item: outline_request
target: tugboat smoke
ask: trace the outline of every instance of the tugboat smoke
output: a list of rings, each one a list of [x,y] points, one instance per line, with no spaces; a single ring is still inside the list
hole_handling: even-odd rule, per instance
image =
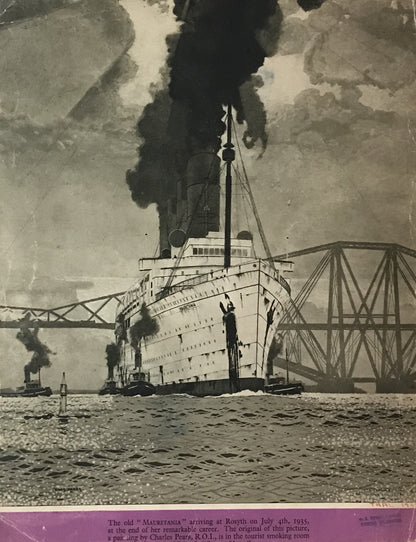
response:
[[[326,0],[297,0],[299,6],[305,11],[310,11],[314,9],[318,9],[325,1]]]
[[[108,378],[112,380],[114,377],[114,368],[119,364],[120,360],[120,351],[119,347],[115,343],[111,343],[106,346],[106,354],[108,373]]]
[[[24,368],[25,376],[25,382],[30,381],[30,373],[37,374],[42,367],[49,367],[51,363],[49,356],[52,352],[46,344],[42,343],[38,337],[39,328],[35,328],[33,332],[27,326],[23,326],[17,334],[16,337],[25,347],[28,352],[33,352],[31,360]]]
[[[147,336],[152,336],[158,332],[159,328],[157,321],[151,317],[146,305],[143,303],[140,309],[140,313],[141,319],[131,326],[130,331],[130,343],[133,348],[137,351],[138,344],[141,339]]]

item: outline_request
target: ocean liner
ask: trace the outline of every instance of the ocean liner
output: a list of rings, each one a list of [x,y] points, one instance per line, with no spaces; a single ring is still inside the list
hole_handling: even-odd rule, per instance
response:
[[[274,372],[268,354],[277,327],[290,298],[290,287],[285,277],[292,267],[291,262],[256,257],[252,234],[246,230],[232,235],[231,221],[232,169],[235,153],[231,139],[232,129],[232,108],[228,105],[227,124],[227,138],[222,155],[225,165],[225,213],[224,232],[220,232],[220,178],[221,160],[215,153],[204,150],[194,155],[188,163],[185,182],[180,186],[176,197],[167,201],[165,213],[160,213],[160,256],[156,258],[143,258],[139,260],[140,280],[125,293],[117,309],[115,335],[120,351],[120,367],[131,366],[133,375],[153,385],[157,394],[186,393],[199,396],[232,393],[243,390],[262,391]]]

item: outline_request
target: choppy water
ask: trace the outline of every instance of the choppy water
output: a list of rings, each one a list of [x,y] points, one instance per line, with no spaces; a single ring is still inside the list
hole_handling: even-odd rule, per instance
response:
[[[57,419],[58,397],[29,399],[17,398],[0,398],[0,505],[9,505],[202,503],[416,501],[415,443],[416,439],[416,396],[304,394],[300,397],[277,397],[268,395],[243,393],[233,396],[199,398],[177,395],[161,397],[102,397],[91,395],[68,396],[68,411],[71,416],[66,424]]]

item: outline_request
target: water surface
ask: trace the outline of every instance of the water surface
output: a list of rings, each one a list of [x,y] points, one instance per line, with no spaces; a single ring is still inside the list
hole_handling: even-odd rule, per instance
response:
[[[300,397],[281,397],[243,392],[233,396],[198,398],[182,395],[143,397],[100,397],[96,395],[68,395],[68,421],[57,418],[59,398],[0,398],[0,504],[4,506],[19,505],[62,505],[190,503],[324,502],[416,501],[415,443],[416,439],[416,395],[351,395],[305,394]]]

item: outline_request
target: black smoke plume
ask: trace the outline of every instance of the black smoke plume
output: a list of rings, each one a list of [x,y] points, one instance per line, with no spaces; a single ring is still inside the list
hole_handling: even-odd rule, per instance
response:
[[[16,335],[16,337],[25,347],[28,352],[33,352],[31,360],[25,367],[25,381],[30,380],[30,373],[37,374],[42,367],[49,367],[51,363],[49,356],[52,352],[46,344],[42,343],[38,337],[39,328],[35,328],[32,332],[27,326],[23,326]]]
[[[321,6],[325,1],[326,0],[297,0],[299,6],[305,11],[311,11],[311,10],[320,8]]]
[[[106,355],[108,371],[108,378],[113,380],[114,376],[114,369],[120,362],[120,351],[119,347],[115,343],[111,343],[106,346]]]
[[[141,207],[146,207],[151,203],[158,204],[160,214],[166,213],[167,199],[175,196],[179,182],[184,179],[186,167],[190,157],[200,150],[218,152],[224,128],[224,106],[231,102],[237,113],[237,121],[247,125],[243,140],[247,147],[252,147],[260,139],[264,150],[267,142],[265,110],[256,90],[262,85],[258,76],[252,77],[263,64],[265,57],[276,54],[282,18],[282,14],[277,0],[174,0],[174,13],[182,23],[180,34],[166,38],[169,52],[164,77],[166,88],[155,93],[153,102],[145,108],[137,126],[137,132],[142,141],[139,151],[139,163],[125,175],[133,200]],[[298,4],[306,11],[320,7],[324,0],[298,0]]]
[[[284,342],[283,341],[283,335],[279,334],[274,337],[273,337],[270,348],[268,356],[268,361],[273,361],[275,358],[283,353]]]
[[[188,160],[196,152],[202,150],[218,151],[224,128],[224,106],[231,102],[237,112],[238,122],[248,121],[246,140],[251,147],[258,138],[265,144],[265,113],[260,100],[250,99],[251,112],[249,117],[245,113],[239,89],[242,84],[252,85],[252,93],[259,85],[257,80],[251,81],[251,77],[263,63],[266,56],[271,56],[276,50],[282,16],[277,0],[175,0],[174,13],[182,23],[180,35],[167,38],[169,53],[167,62],[170,75],[170,82],[167,89],[161,90],[155,94],[153,103],[145,108],[137,127],[138,135],[143,139],[139,152],[139,161],[134,170],[127,171],[127,181],[134,201],[142,208],[153,202],[163,207],[167,197],[175,194],[178,181],[184,178]]]
[[[140,309],[140,313],[141,319],[136,322],[131,326],[130,331],[130,343],[133,348],[137,351],[138,344],[141,339],[148,336],[151,336],[158,332],[159,328],[157,321],[151,317],[148,309],[145,303],[143,303]]]

